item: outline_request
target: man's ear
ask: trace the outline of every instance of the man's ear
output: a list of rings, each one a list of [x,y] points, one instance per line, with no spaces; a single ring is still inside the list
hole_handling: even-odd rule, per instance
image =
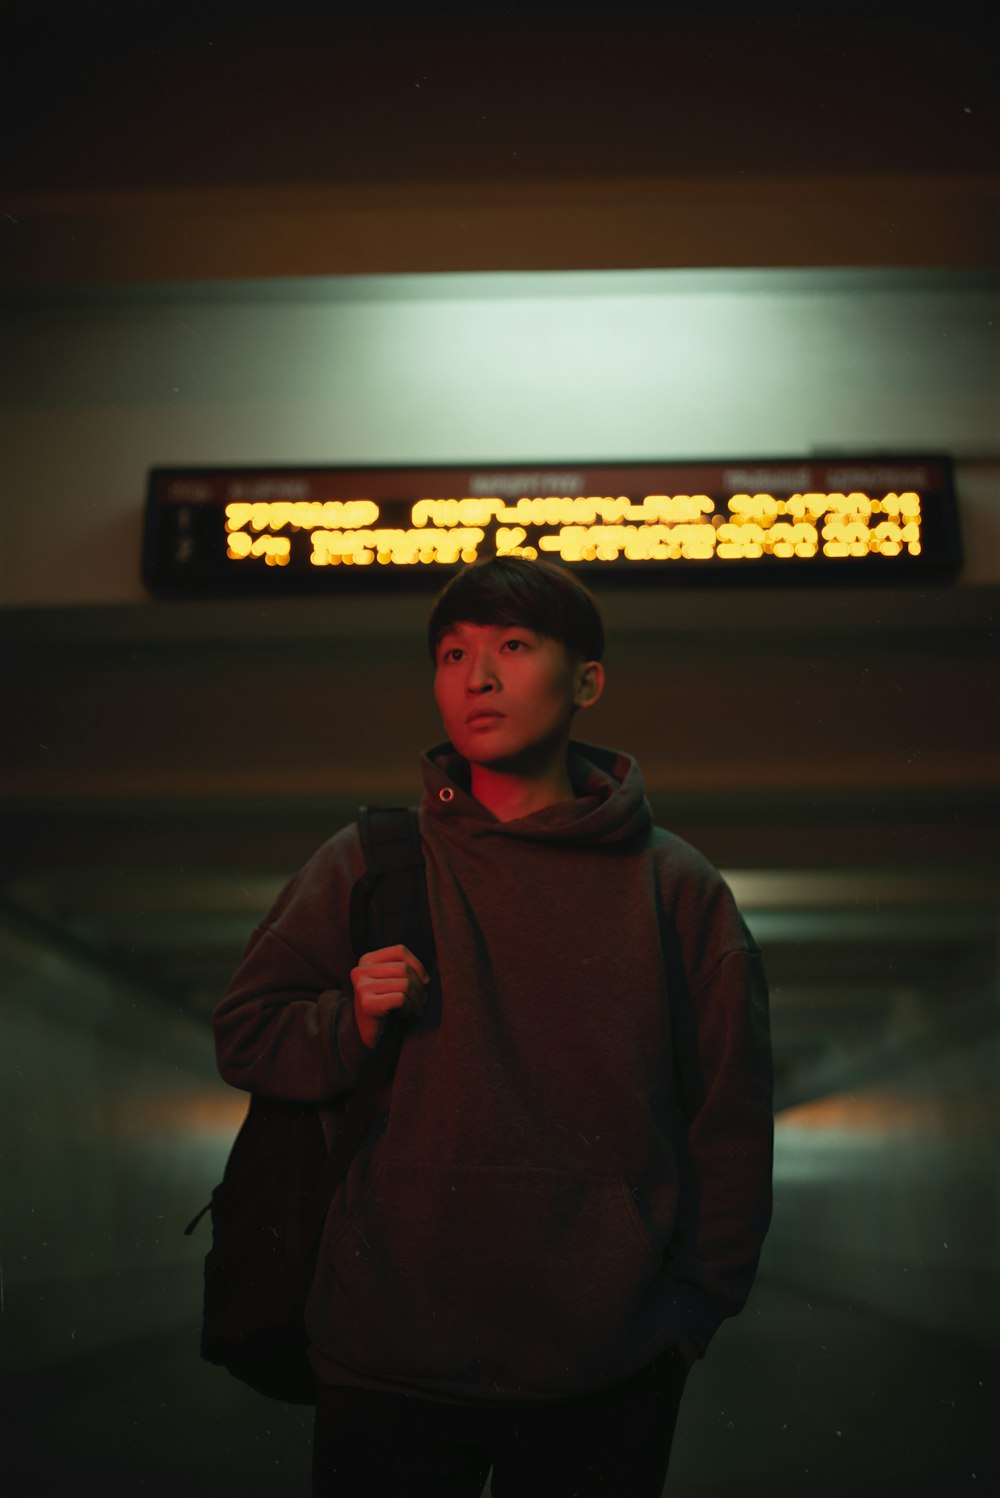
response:
[[[598,660],[582,663],[578,669],[574,699],[576,707],[588,708],[594,705],[602,695],[605,682],[604,666]]]

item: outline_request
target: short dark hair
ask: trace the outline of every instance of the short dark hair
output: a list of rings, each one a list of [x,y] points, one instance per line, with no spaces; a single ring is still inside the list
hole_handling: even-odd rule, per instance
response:
[[[565,567],[508,555],[467,565],[450,580],[435,601],[428,623],[428,644],[432,659],[436,659],[438,643],[447,630],[459,622],[500,625],[520,625],[563,643],[569,653],[580,660],[601,660],[606,636],[600,607],[590,591]]]

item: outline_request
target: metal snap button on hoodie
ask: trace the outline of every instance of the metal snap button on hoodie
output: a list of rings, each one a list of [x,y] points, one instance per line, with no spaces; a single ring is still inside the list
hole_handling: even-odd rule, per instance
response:
[[[450,787],[443,787],[438,793],[440,801],[446,803],[451,802],[454,798],[454,790]]]

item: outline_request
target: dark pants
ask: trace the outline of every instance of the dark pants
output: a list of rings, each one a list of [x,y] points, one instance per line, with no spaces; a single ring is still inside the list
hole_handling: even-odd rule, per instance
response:
[[[479,1498],[492,1466],[492,1498],[611,1498],[661,1498],[686,1370],[682,1356],[672,1349],[630,1381],[585,1398],[526,1406],[450,1405],[435,1401],[336,1386],[320,1387],[315,1424],[313,1498]]]

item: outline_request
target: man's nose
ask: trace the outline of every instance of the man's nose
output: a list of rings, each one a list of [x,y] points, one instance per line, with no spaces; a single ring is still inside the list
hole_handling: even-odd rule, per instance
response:
[[[499,684],[496,665],[490,656],[482,654],[476,656],[472,662],[467,682],[468,691],[480,693],[495,690]]]

